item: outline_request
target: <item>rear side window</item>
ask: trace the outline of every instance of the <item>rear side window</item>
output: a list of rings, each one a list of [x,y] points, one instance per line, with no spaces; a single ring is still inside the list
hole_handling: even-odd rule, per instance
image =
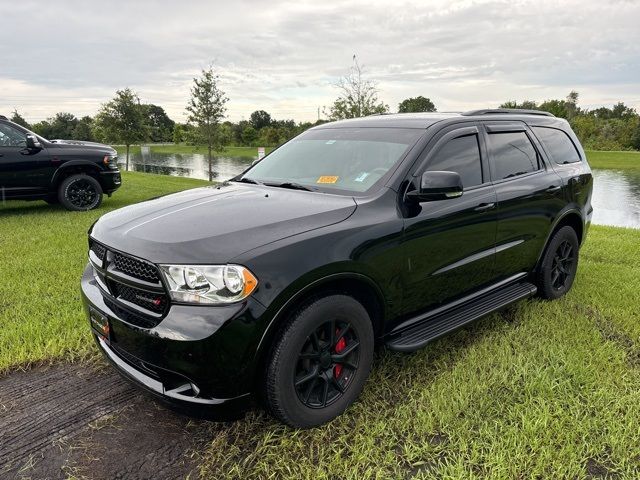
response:
[[[525,132],[497,132],[488,134],[489,140],[489,145],[492,155],[493,172],[494,180],[499,180],[506,179],[536,171],[540,168],[538,155],[528,136]]]
[[[430,161],[426,169],[428,171],[452,171],[459,174],[464,188],[468,188],[482,183],[482,170],[480,154],[477,135],[468,135],[450,140],[440,149]]]
[[[566,133],[561,130],[547,127],[532,127],[533,131],[543,144],[550,158],[557,164],[563,164],[580,162],[581,158],[574,144]]]

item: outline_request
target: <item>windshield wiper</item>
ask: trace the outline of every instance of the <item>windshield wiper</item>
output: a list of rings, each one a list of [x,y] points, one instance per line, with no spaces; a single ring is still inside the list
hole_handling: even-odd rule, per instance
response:
[[[235,180],[237,179],[231,180],[234,181],[244,183],[254,184],[259,185],[263,185],[263,183],[254,179],[247,177],[242,177],[242,178]]]
[[[294,189],[295,190],[314,191],[314,189],[295,182],[285,182],[281,183],[268,184],[266,185],[282,188]]]

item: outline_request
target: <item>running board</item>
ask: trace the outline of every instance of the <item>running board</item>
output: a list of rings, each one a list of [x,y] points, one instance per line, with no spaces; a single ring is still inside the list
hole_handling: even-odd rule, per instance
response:
[[[520,300],[534,295],[537,290],[533,284],[526,282],[521,282],[500,289],[469,301],[463,304],[453,306],[443,311],[439,308],[437,312],[427,315],[421,320],[397,332],[391,332],[386,343],[387,348],[397,351],[410,352],[421,348],[430,342],[473,321]]]

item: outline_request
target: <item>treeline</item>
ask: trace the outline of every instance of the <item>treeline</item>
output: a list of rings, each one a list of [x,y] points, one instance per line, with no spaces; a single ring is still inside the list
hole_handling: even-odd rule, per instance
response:
[[[259,110],[251,114],[250,119],[237,122],[224,121],[218,127],[218,134],[222,143],[240,146],[274,146],[284,142],[313,126],[326,122],[326,119],[315,122],[296,122],[292,119],[284,120],[273,119],[267,111]],[[113,137],[106,132],[99,119],[89,116],[77,117],[71,113],[61,112],[45,120],[31,124],[18,112],[14,110],[11,120],[48,139],[66,139],[105,142],[111,142]],[[138,141],[157,143],[181,143],[198,144],[199,140],[195,126],[191,124],[174,122],[159,105],[141,103],[140,107],[144,124],[142,127],[143,133]]]
[[[374,83],[364,78],[355,58],[351,73],[343,78],[339,86],[341,94],[324,114],[327,119],[314,122],[296,122],[291,119],[275,119],[265,110],[254,111],[247,120],[236,122],[222,121],[226,99],[218,100],[221,109],[219,117],[199,120],[191,114],[188,123],[176,123],[169,117],[161,106],[141,103],[136,94],[127,89],[118,92],[112,101],[105,104],[95,117],[86,116],[79,118],[70,113],[61,112],[48,119],[31,125],[15,109],[11,119],[48,139],[69,139],[95,141],[109,143],[120,142],[127,145],[146,142],[165,143],[210,144],[214,150],[226,145],[249,146],[273,146],[283,143],[311,127],[329,121],[391,112],[389,106],[380,100]],[[505,102],[498,107],[543,110],[568,120],[585,148],[596,150],[640,150],[640,117],[636,110],[620,102],[610,108],[583,109],[578,104],[579,93],[573,91],[564,99],[547,100],[540,103],[531,100]],[[436,112],[436,106],[429,98],[418,96],[403,100],[398,106],[397,112]],[[201,108],[203,112],[211,111],[216,102],[211,100],[211,91],[205,91],[201,96],[206,108]],[[213,76],[204,86],[215,88],[217,77]],[[214,129],[206,136],[207,128]]]
[[[573,90],[564,100],[549,100],[539,103],[534,101],[526,100],[520,103],[513,101],[506,102],[499,106],[503,108],[517,108],[547,111],[558,117],[568,120],[576,134],[585,148],[595,150],[640,150],[640,117],[636,110],[620,102],[610,108],[604,107],[590,110],[579,108],[578,103],[579,94]]]

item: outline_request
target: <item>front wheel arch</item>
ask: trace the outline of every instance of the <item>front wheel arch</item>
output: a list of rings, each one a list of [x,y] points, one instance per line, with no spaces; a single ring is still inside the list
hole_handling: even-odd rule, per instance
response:
[[[375,337],[380,338],[384,332],[384,324],[386,316],[386,300],[379,288],[371,278],[359,273],[350,273],[344,272],[323,277],[311,282],[291,296],[275,313],[266,328],[256,350],[254,365],[264,365],[268,356],[278,330],[287,322],[291,315],[303,305],[313,299],[333,294],[341,294],[349,296],[358,301],[367,311],[372,322]],[[259,386],[264,372],[261,368],[255,368],[253,383],[254,387]]]
[[[100,180],[100,168],[95,163],[87,162],[75,162],[71,164],[65,164],[56,170],[53,177],[49,188],[51,192],[57,193],[61,183],[70,176],[78,174],[85,174],[92,177],[100,183],[102,188],[102,183]]]

